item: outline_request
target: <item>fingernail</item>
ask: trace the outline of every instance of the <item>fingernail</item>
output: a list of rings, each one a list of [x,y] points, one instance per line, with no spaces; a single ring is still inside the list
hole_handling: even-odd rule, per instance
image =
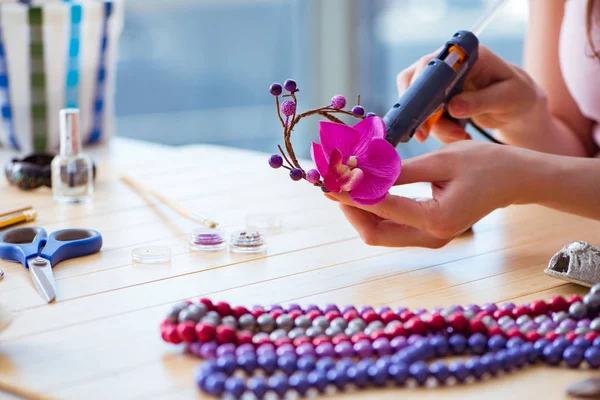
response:
[[[466,114],[467,112],[467,104],[465,101],[461,100],[456,100],[452,102],[452,104],[451,109],[453,114],[457,116],[461,116]]]

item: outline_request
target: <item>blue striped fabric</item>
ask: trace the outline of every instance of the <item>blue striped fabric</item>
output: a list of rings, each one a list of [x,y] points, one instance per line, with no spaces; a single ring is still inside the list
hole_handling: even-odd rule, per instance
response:
[[[98,141],[101,137],[103,125],[104,108],[106,75],[106,56],[108,45],[108,22],[113,11],[113,3],[107,0],[104,4],[104,18],[102,30],[102,34],[100,48],[100,56],[98,64],[99,66],[97,74],[96,91],[94,105],[94,113],[93,124],[91,134],[89,137],[88,143],[93,143]]]
[[[80,43],[80,28],[82,16],[82,6],[79,4],[71,4],[70,8],[71,12],[70,23],[70,37],[68,49],[68,57],[66,83],[65,94],[65,108],[78,108],[79,69]]]
[[[16,150],[20,150],[13,128],[10,97],[9,78],[7,68],[6,58],[4,48],[2,28],[0,25],[0,110],[2,118],[3,128],[4,132],[8,139],[9,144]]]

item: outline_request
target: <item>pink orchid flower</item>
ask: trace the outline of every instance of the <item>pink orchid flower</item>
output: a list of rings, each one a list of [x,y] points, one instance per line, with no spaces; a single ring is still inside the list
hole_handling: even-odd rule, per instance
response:
[[[399,176],[401,169],[401,160],[395,148],[385,140],[386,127],[384,122],[381,118],[374,116],[363,119],[352,127],[343,124],[325,121],[320,121],[320,144],[312,142],[311,155],[319,172],[323,177],[325,189],[332,193],[349,192],[350,198],[358,204],[369,205],[377,204],[382,201]]]

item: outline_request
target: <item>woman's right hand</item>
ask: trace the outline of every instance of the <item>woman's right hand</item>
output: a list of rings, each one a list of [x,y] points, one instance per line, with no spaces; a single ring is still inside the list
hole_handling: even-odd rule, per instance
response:
[[[510,138],[527,133],[528,123],[534,121],[545,103],[545,99],[543,93],[525,71],[507,62],[480,44],[478,59],[465,79],[464,91],[453,97],[448,104],[448,113],[453,117],[459,119],[469,118],[483,128],[498,130],[507,142],[511,142]],[[423,126],[415,133],[416,140],[423,143],[430,134],[438,140],[443,143],[449,143],[470,138],[466,131],[459,125],[445,118],[441,118],[429,131]],[[398,89],[400,96],[426,67],[427,63],[439,53],[439,51],[425,56],[408,68],[399,73],[397,77]]]

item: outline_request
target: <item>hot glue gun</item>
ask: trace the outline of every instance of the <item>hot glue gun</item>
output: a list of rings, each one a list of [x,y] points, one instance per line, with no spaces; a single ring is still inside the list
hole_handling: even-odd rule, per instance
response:
[[[446,106],[451,98],[462,91],[465,78],[476,62],[478,57],[479,40],[477,36],[507,0],[498,0],[474,26],[470,31],[464,30],[457,31],[445,45],[439,54],[429,62],[421,73],[386,114],[383,118],[386,125],[386,140],[394,146],[409,141],[421,126],[429,129],[443,116],[455,122],[464,127],[468,121],[454,119],[447,113]],[[473,123],[469,121],[480,132],[494,142],[500,143]]]
[[[438,55],[429,62],[422,72],[401,96],[383,118],[387,128],[386,139],[394,146],[409,141],[418,129],[423,126],[428,129],[443,116],[452,119],[447,113],[446,106],[451,97],[461,92],[465,78],[477,60],[479,41],[477,37],[469,31],[457,31]],[[465,127],[466,121],[456,121]]]

